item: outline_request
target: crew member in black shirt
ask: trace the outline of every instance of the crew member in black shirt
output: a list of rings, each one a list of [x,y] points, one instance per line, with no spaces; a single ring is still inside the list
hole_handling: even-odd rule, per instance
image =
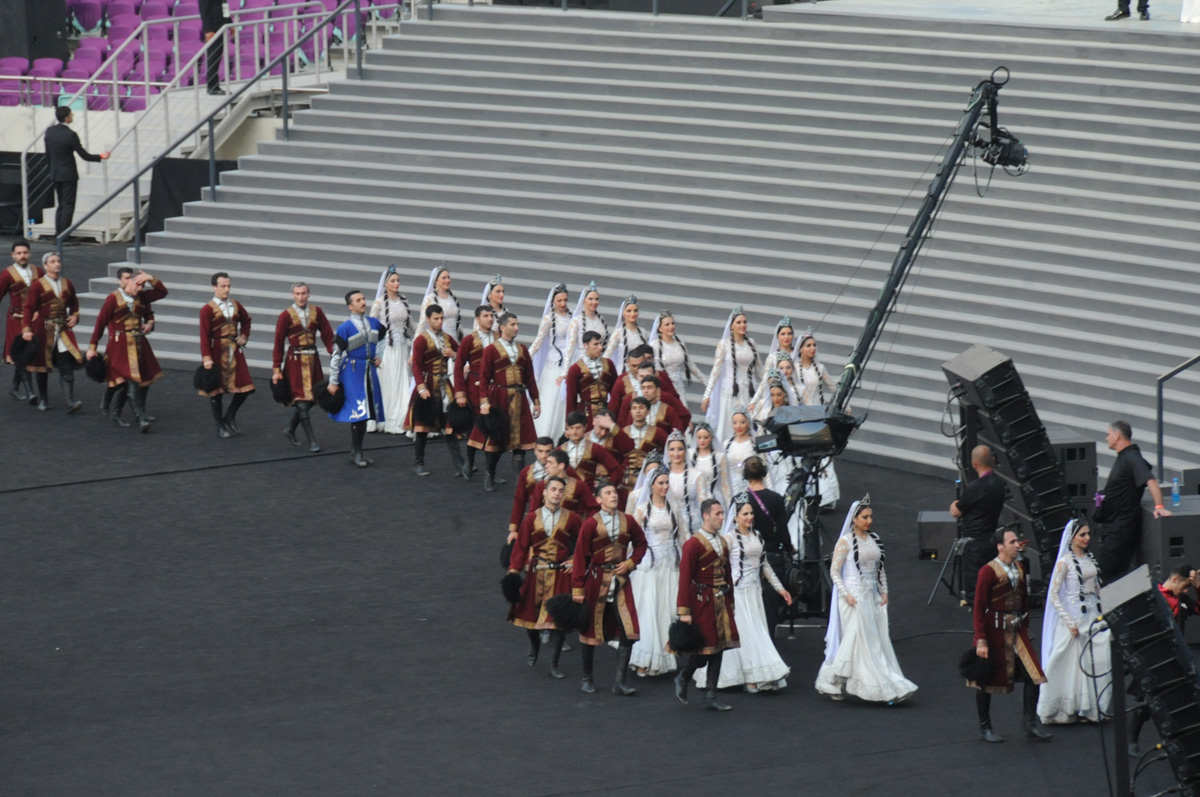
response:
[[[766,487],[764,481],[768,472],[765,464],[760,457],[750,457],[743,464],[743,475],[746,479],[754,516],[754,528],[762,537],[767,562],[780,578],[786,576],[788,569],[787,564],[796,554],[788,529],[784,497]],[[781,607],[786,604],[781,597],[764,579],[763,586],[763,597],[769,635],[773,641]]]
[[[959,536],[968,538],[961,559],[964,595],[968,599],[974,596],[977,577],[980,569],[995,557],[995,546],[991,541],[992,535],[996,532],[1006,496],[1006,487],[1002,478],[994,472],[995,462],[994,454],[987,445],[978,445],[971,451],[971,466],[978,476],[964,488],[961,496],[949,506],[951,514],[959,520]]]
[[[1131,442],[1132,431],[1129,424],[1121,419],[1110,424],[1106,438],[1108,448],[1116,452],[1117,456],[1107,480],[1102,502],[1092,519],[1099,525],[1100,539],[1100,553],[1098,561],[1103,581],[1110,583],[1128,571],[1134,556],[1140,547],[1141,533],[1141,504],[1145,489],[1149,489],[1155,505],[1154,514],[1156,518],[1170,516],[1171,512],[1164,507],[1161,489],[1148,462],[1143,458],[1137,445]]]
[[[56,236],[60,235],[70,227],[73,219],[79,177],[75,159],[76,154],[87,161],[98,162],[109,158],[109,151],[96,155],[89,153],[82,147],[79,137],[69,126],[74,119],[70,107],[60,105],[55,111],[58,123],[47,129],[44,135],[44,148],[49,161],[49,167],[56,197]]]

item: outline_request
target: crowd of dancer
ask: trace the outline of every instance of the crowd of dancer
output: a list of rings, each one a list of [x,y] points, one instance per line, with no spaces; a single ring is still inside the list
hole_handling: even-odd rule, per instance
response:
[[[819,359],[811,328],[799,334],[786,316],[776,323],[765,355],[748,333],[748,317],[740,306],[730,310],[706,381],[693,362],[670,309],[660,309],[646,333],[636,296],[625,297],[610,329],[595,282],[580,290],[572,311],[566,285],[550,287],[532,344],[519,343],[520,319],[505,307],[505,285],[499,275],[484,284],[478,305],[461,304],[445,266],[433,269],[415,320],[395,266],[382,272],[372,301],[359,289],[344,294],[348,318],[335,329],[302,282],[292,285],[290,304],[275,318],[271,395],[291,410],[283,433],[290,444],[319,451],[310,415],[314,403],[351,428],[351,461],[367,468],[363,442],[369,432],[410,435],[415,440],[415,474],[425,477],[428,438],[444,439],[456,479],[472,480],[478,451],[484,452],[484,491],[507,482],[498,468],[503,453],[512,452],[514,493],[505,557],[509,621],[529,632],[531,667],[545,642],[552,646],[550,675],[561,679],[560,657],[568,631],[578,631],[582,648],[583,692],[594,692],[594,651],[608,642],[618,648],[614,694],[635,695],[627,678],[675,673],[675,695],[686,704],[690,681],[705,686],[705,707],[728,711],[715,690],[738,685],[750,693],[783,689],[790,670],[774,646],[779,612],[795,599],[781,579],[800,546],[800,533],[781,496],[795,464],[780,452],[757,453],[754,438],[780,406],[825,404],[837,387]],[[1064,531],[1049,590],[1042,636],[1043,671],[1028,636],[1028,586],[1015,532],[1001,531],[976,550],[993,550],[974,564],[975,652],[992,666],[976,675],[981,735],[998,742],[990,721],[990,697],[1025,682],[1025,733],[1035,739],[1050,738],[1039,722],[1099,721],[1108,709],[1108,633],[1097,623],[1099,582],[1088,526],[1073,522]],[[9,295],[4,358],[15,367],[11,395],[47,410],[48,373],[58,370],[68,412],[78,411],[73,372],[80,365],[106,386],[102,412],[120,427],[128,403],[140,431],[148,431],[147,390],[163,375],[147,337],[154,329],[153,303],[168,294],[163,282],[144,272],[119,268],[119,286],[104,301],[85,350],[75,339],[80,303],[56,253],[32,266],[27,242],[12,245],[13,264],[0,274],[0,296]],[[852,503],[832,554],[829,623],[816,690],[830,697],[899,703],[918,689],[902,673],[889,639],[886,558],[868,497]],[[253,319],[232,293],[232,276],[220,271],[212,276],[213,299],[199,309],[198,393],[208,398],[219,438],[240,436],[237,412],[255,388],[244,353]],[[981,454],[977,485],[951,508],[959,514],[988,504],[990,466]],[[839,490],[831,461],[819,473],[824,502],[836,503]],[[696,415],[684,395],[688,385],[705,380]],[[326,378],[320,348],[330,356]]]

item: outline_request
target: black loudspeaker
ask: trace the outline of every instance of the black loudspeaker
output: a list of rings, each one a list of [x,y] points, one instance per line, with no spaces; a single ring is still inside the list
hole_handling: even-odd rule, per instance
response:
[[[960,383],[966,399],[977,407],[989,411],[1014,399],[1025,396],[1025,389],[1011,359],[985,346],[977,344],[959,356],[943,364],[942,368],[951,384]]]
[[[65,60],[69,57],[68,49],[66,0],[3,0],[0,4],[0,57],[20,56],[30,59],[55,57]]]
[[[1158,731],[1181,794],[1196,794],[1200,775],[1200,707],[1197,703],[1200,686],[1191,654],[1160,591],[1150,581],[1148,567],[1143,566],[1101,590],[1101,605],[1105,607],[1103,617],[1111,629],[1113,645],[1143,696]]]
[[[920,511],[918,517],[919,560],[936,560],[946,558],[957,535],[957,520],[947,511]]]
[[[1046,433],[1053,448],[1063,477],[1063,482],[1068,502],[1077,508],[1086,511],[1094,508],[1094,497],[1097,490],[1097,446],[1095,438],[1065,427],[1046,427]]]
[[[1181,496],[1181,506],[1171,508],[1171,517],[1154,518],[1152,502],[1148,499],[1142,504],[1142,532],[1140,546],[1141,561],[1147,564],[1157,579],[1164,580],[1173,568],[1185,563],[1195,567],[1200,565],[1200,496]]]
[[[1000,407],[989,410],[981,410],[978,415],[979,435],[1006,446],[1024,438],[1042,431],[1043,426],[1039,419],[1032,403],[1027,396],[1013,401]]]
[[[1048,472],[1058,472],[1058,463],[1055,451],[1044,434],[1033,435],[1006,446],[987,438],[981,434],[978,442],[988,445],[992,450],[997,462],[996,469],[1001,475],[1017,481],[1026,481]]]

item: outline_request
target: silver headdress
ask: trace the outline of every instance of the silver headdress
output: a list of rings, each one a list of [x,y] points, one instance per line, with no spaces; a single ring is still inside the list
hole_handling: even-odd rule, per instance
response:
[[[871,500],[868,492],[862,497],[858,503],[860,508],[869,507],[871,506]]]

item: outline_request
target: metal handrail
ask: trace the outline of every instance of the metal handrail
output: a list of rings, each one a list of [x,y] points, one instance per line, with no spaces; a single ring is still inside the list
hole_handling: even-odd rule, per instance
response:
[[[72,233],[125,190],[132,186],[134,198],[134,220],[135,264],[141,263],[141,229],[138,219],[140,212],[140,178],[168,155],[207,125],[209,138],[210,190],[212,200],[216,201],[216,183],[214,135],[214,117],[229,107],[256,83],[268,76],[273,69],[288,58],[307,41],[336,20],[340,14],[344,17],[349,7],[353,6],[356,19],[356,54],[358,79],[363,80],[362,48],[365,37],[361,8],[363,0],[344,0],[310,30],[251,78],[239,89],[227,96],[223,102],[142,167],[131,177],[110,193],[94,208],[69,228],[56,236],[57,253],[62,254],[64,242]],[[285,136],[287,128],[286,79],[286,68],[283,72],[285,91],[283,113]],[[189,64],[189,68],[218,37],[214,36]],[[227,31],[231,26],[225,25],[221,32]],[[403,6],[402,2],[393,5]],[[387,5],[375,7],[394,7]]]
[[[1164,415],[1164,385],[1168,381],[1184,371],[1200,363],[1200,353],[1156,378],[1157,388],[1157,470],[1158,480],[1161,484],[1164,479],[1164,446],[1165,430]]]

